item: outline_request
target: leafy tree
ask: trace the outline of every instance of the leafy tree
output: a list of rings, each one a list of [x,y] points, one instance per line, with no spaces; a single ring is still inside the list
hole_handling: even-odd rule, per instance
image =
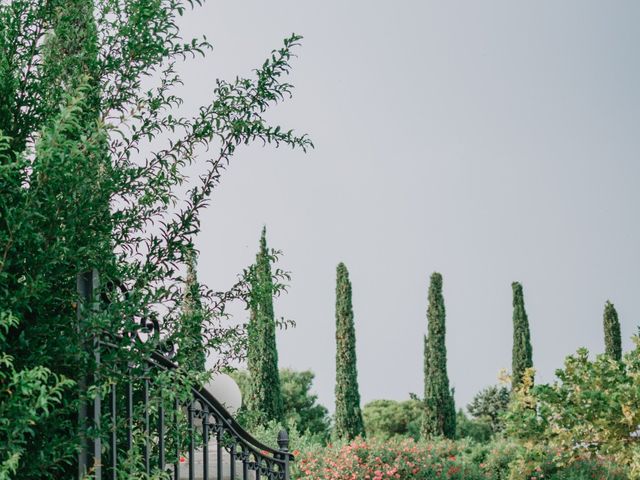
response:
[[[299,433],[307,433],[322,439],[327,439],[329,434],[330,421],[327,408],[318,403],[318,398],[316,394],[311,393],[311,389],[315,374],[309,370],[299,372],[288,369],[282,369],[281,374],[282,390],[284,402],[284,409],[287,424],[297,424]]]
[[[298,433],[312,436],[321,440],[327,440],[330,426],[328,411],[324,406],[318,403],[318,398],[316,394],[311,393],[312,384],[315,376],[312,371],[296,371],[289,369],[280,369],[280,375],[281,387],[283,399],[284,419],[284,425],[294,425]],[[237,381],[244,399],[248,395],[251,381],[249,371],[238,370],[231,372],[231,376]],[[245,418],[244,423],[253,427],[255,420],[243,404],[240,414],[240,418]]]
[[[34,367],[30,369],[16,370],[13,357],[5,353],[7,341],[6,334],[9,328],[17,326],[17,319],[7,314],[0,313],[0,382],[1,387],[0,392],[0,480],[10,480],[16,472],[26,452],[27,439],[35,434],[34,426],[48,416],[51,410],[60,404],[64,390],[72,386],[72,381],[59,377],[43,366]]]
[[[574,355],[567,357],[563,368],[556,371],[557,380],[551,384],[533,385],[531,370],[527,370],[519,387],[515,390],[506,419],[506,432],[513,438],[520,439],[524,445],[547,445],[556,452],[555,461],[561,465],[587,458],[596,460],[606,458],[631,469],[631,478],[640,478],[640,453],[635,436],[640,422],[640,374],[640,340],[636,337],[634,350],[626,354],[621,363],[606,355],[600,355],[594,360],[590,360],[586,349],[581,349]]]
[[[517,388],[521,381],[525,370],[533,367],[532,356],[532,349],[530,337],[529,323],[524,304],[523,291],[522,285],[517,282],[512,282],[513,298],[513,339],[512,362],[512,384],[513,388]]]
[[[274,288],[271,267],[272,258],[267,248],[265,227],[262,231],[259,250],[256,258],[256,262],[251,271],[249,304],[250,308],[250,319],[248,328],[247,364],[250,375],[250,386],[246,399],[247,409],[260,417],[264,422],[272,420],[280,422],[284,420],[283,401],[278,366],[278,355],[276,341],[276,323],[274,315],[273,302]]]
[[[74,379],[77,383],[62,390],[60,403],[45,416],[34,417],[33,434],[26,437],[23,458],[37,458],[38,462],[19,462],[15,478],[70,478],[76,474],[75,460],[80,439],[76,426],[78,401],[85,398],[80,377],[95,371],[104,382],[119,381],[109,367],[126,361],[139,362],[161,341],[176,345],[184,334],[182,309],[184,280],[181,276],[200,227],[199,217],[238,146],[255,141],[305,148],[312,146],[307,138],[268,124],[263,117],[268,108],[290,95],[292,86],[282,80],[289,71],[289,60],[300,37],[293,35],[250,77],[215,83],[211,98],[193,118],[176,114],[181,101],[174,90],[182,83],[174,67],[178,61],[204,54],[211,47],[205,40],[180,38],[177,20],[190,3],[179,0],[138,1],[126,0],[55,0],[51,2],[5,2],[0,4],[0,275],[0,305],[3,313],[19,320],[8,332],[4,354],[11,356],[15,372],[50,370],[50,380]],[[218,293],[201,287],[203,319],[201,336],[204,346],[215,351],[220,364],[243,355],[244,327],[225,324],[227,303],[247,300],[248,280],[243,276],[236,284]],[[94,268],[101,273],[101,299],[110,299],[96,314],[86,308],[81,327],[76,318],[76,274]],[[115,354],[104,356],[98,373],[85,344],[104,331],[124,336]],[[127,349],[128,338],[143,328],[141,319],[159,324],[162,334],[138,349]],[[190,165],[197,160],[208,166],[204,174],[193,182],[183,201],[177,197]],[[116,284],[127,288],[128,295],[116,294]]]
[[[405,400],[407,401],[384,400],[375,400],[366,404],[363,409],[363,416],[367,438],[374,438],[389,439],[395,437],[409,437],[417,440],[419,436],[420,426],[420,416],[422,412],[422,402],[416,399]]]
[[[350,440],[356,437],[365,435],[364,425],[360,405],[360,397],[357,378],[356,351],[356,342],[352,301],[352,288],[347,268],[343,263],[339,263],[337,267],[336,300],[336,368],[334,434],[337,438]]]
[[[431,275],[429,291],[429,304],[427,313],[428,323],[428,334],[424,341],[424,411],[422,429],[422,437],[429,438],[439,436],[454,438],[456,430],[456,414],[453,393],[450,388],[447,371],[445,335],[446,331],[445,322],[445,306],[442,291],[442,275],[436,272]]]
[[[456,425],[456,438],[460,439],[465,438],[469,438],[480,443],[487,443],[491,438],[493,433],[490,425],[486,421],[469,418],[462,409],[457,410]]]
[[[501,432],[504,426],[503,415],[506,413],[510,399],[510,392],[506,387],[490,386],[477,393],[467,408],[470,414],[477,420],[482,421],[489,425],[492,433],[496,433]]]
[[[620,361],[622,358],[622,352],[621,339],[620,324],[617,312],[614,306],[611,302],[607,301],[605,305],[604,314],[604,323],[605,353],[615,360]]]

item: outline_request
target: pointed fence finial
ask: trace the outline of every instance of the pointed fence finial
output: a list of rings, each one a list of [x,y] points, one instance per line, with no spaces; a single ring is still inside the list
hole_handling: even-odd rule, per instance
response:
[[[283,451],[288,451],[289,445],[289,437],[287,431],[283,429],[278,434],[277,441],[279,449]]]

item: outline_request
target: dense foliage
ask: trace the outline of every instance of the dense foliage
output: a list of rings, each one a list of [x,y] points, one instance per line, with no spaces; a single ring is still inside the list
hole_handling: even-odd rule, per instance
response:
[[[488,442],[493,437],[493,432],[490,424],[483,420],[479,420],[468,416],[463,409],[458,409],[456,417],[456,439],[470,439],[477,442],[484,443]]]
[[[424,409],[422,429],[422,434],[425,439],[437,436],[443,436],[454,439],[456,431],[456,414],[453,393],[450,388],[447,370],[445,337],[446,331],[445,321],[446,317],[444,299],[442,291],[442,275],[436,272],[431,275],[428,298],[429,302],[427,314],[428,322],[428,334],[425,340],[424,357]]]
[[[319,403],[317,395],[311,392],[314,375],[312,371],[296,371],[289,369],[280,369],[280,378],[283,403],[284,422],[281,426],[287,426],[291,433],[291,427],[300,433],[315,439],[323,441],[327,439],[329,435],[330,423],[327,409]],[[230,373],[239,386],[244,399],[249,391],[251,382],[249,372],[238,370]],[[257,420],[244,404],[239,415],[239,420],[252,432],[256,431]],[[275,430],[274,439],[279,430]]]
[[[559,465],[553,461],[555,453],[553,449],[543,445],[526,445],[506,439],[497,439],[489,443],[457,443],[460,457],[479,466],[487,480],[592,480],[596,479],[617,480],[629,480],[628,471],[613,464],[610,460],[603,458],[593,460],[581,459],[569,465]]]
[[[267,247],[266,236],[266,227],[264,227],[261,234],[260,242],[255,264],[251,269],[249,298],[250,318],[248,326],[247,363],[249,374],[249,388],[246,393],[245,402],[246,407],[256,418],[260,418],[265,422],[272,420],[281,423],[284,419],[283,401],[278,366],[278,355],[276,341],[276,324],[273,305],[273,298],[275,291],[271,270],[272,257]]]
[[[476,419],[489,425],[493,433],[497,433],[503,430],[504,424],[503,416],[507,411],[510,399],[510,393],[508,389],[502,386],[491,386],[482,390],[476,394],[467,408],[470,414]]]
[[[512,385],[514,389],[521,383],[525,370],[533,367],[532,354],[532,348],[530,334],[529,323],[524,303],[523,289],[521,284],[517,282],[512,282],[513,298],[513,332],[512,367]]]
[[[375,400],[366,404],[363,409],[363,414],[364,422],[367,438],[389,439],[397,436],[418,439],[420,434],[420,428],[422,409],[422,402],[416,399],[410,399],[405,401],[385,400]]]
[[[17,325],[17,319],[7,314],[0,313],[0,384],[2,388],[0,392],[0,480],[7,480],[11,478],[18,468],[26,452],[27,440],[35,434],[34,426],[50,415],[51,411],[60,405],[63,391],[73,385],[69,379],[62,379],[46,367],[38,366],[28,369],[16,370],[13,357],[5,353],[7,342],[6,334],[9,329]]]
[[[556,371],[557,379],[556,383],[533,386],[530,372],[524,376],[521,387],[517,389],[508,414],[507,434],[524,442],[552,447],[555,452],[554,461],[560,464],[570,463],[583,458],[591,459],[608,458],[620,465],[630,466],[633,478],[640,478],[640,447],[636,433],[640,424],[640,348],[636,337],[636,348],[625,355],[621,364],[605,354],[597,356],[595,360],[590,360],[586,349],[581,349],[574,355],[567,357],[564,368]]]
[[[295,425],[299,432],[308,434],[321,440],[327,440],[330,432],[330,421],[328,410],[323,405],[319,404],[317,395],[311,392],[311,388],[315,375],[310,370],[297,372],[289,369],[282,369],[281,373],[282,391],[284,402],[285,419],[288,425]]]
[[[200,223],[199,217],[238,146],[254,141],[308,148],[309,140],[267,123],[263,116],[268,108],[291,94],[291,86],[281,79],[289,72],[289,61],[299,38],[293,35],[250,77],[214,83],[211,97],[192,117],[179,114],[181,102],[174,89],[182,83],[176,72],[176,63],[203,54],[211,47],[205,39],[181,39],[176,21],[191,3],[180,0],[137,1],[123,0],[57,0],[50,2],[13,1],[0,3],[0,299],[3,318],[15,318],[3,344],[3,361],[11,362],[10,375],[3,376],[2,392],[11,381],[23,381],[16,390],[29,393],[22,399],[24,411],[33,413],[27,433],[22,432],[20,416],[2,423],[0,438],[17,438],[24,456],[38,461],[17,462],[14,451],[0,450],[0,462],[11,461],[18,478],[69,478],[73,475],[80,431],[76,422],[79,400],[98,391],[81,388],[84,375],[97,369],[85,348],[94,334],[116,333],[120,347],[112,357],[103,357],[100,374],[105,383],[120,380],[109,366],[144,357],[151,348],[181,345],[185,270]],[[215,351],[220,364],[244,356],[244,326],[224,323],[227,302],[247,300],[248,280],[242,276],[236,285],[217,293],[200,284],[202,347]],[[96,311],[84,308],[81,326],[76,319],[76,274],[91,269],[99,271],[102,306]],[[140,348],[128,349],[128,336],[155,323],[161,332]],[[201,177],[189,179],[185,172],[196,159],[205,167]],[[176,378],[165,381],[179,386],[188,376],[176,371]],[[54,401],[59,404],[46,415],[39,414]],[[116,284],[129,291],[126,295],[116,294]],[[35,411],[29,405],[40,401]]]
[[[617,312],[612,302],[606,301],[603,318],[604,329],[605,351],[612,359],[619,361],[622,359],[622,350],[620,324]]]
[[[350,440],[358,436],[364,436],[365,432],[360,403],[360,397],[357,378],[356,349],[356,341],[352,300],[352,288],[347,269],[343,262],[337,266],[336,296],[336,374],[334,428],[334,434],[337,438]]]

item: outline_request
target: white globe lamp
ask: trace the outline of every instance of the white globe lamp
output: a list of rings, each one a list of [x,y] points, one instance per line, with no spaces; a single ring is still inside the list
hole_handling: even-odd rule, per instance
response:
[[[205,385],[205,389],[215,397],[226,409],[231,415],[235,415],[242,405],[242,396],[240,388],[232,377],[223,373],[218,373],[213,376],[209,382]]]

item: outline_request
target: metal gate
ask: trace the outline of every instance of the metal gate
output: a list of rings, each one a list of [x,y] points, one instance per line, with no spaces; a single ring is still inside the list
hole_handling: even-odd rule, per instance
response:
[[[110,479],[114,480],[129,478],[127,471],[144,471],[147,478],[202,480],[261,480],[289,480],[289,464],[295,458],[288,450],[288,436],[286,431],[281,430],[277,437],[278,450],[266,446],[247,433],[211,393],[204,389],[192,387],[178,400],[170,389],[158,387],[156,380],[179,367],[171,359],[157,351],[153,351],[139,364],[110,364],[109,381],[100,382],[94,379],[93,384],[103,386],[94,390],[91,402],[80,405],[79,424],[83,442],[79,457],[79,478]],[[114,349],[123,348],[112,338],[96,338],[92,346],[94,358],[97,365]],[[78,275],[78,288],[81,298],[91,299],[97,286],[98,277],[95,271]]]

